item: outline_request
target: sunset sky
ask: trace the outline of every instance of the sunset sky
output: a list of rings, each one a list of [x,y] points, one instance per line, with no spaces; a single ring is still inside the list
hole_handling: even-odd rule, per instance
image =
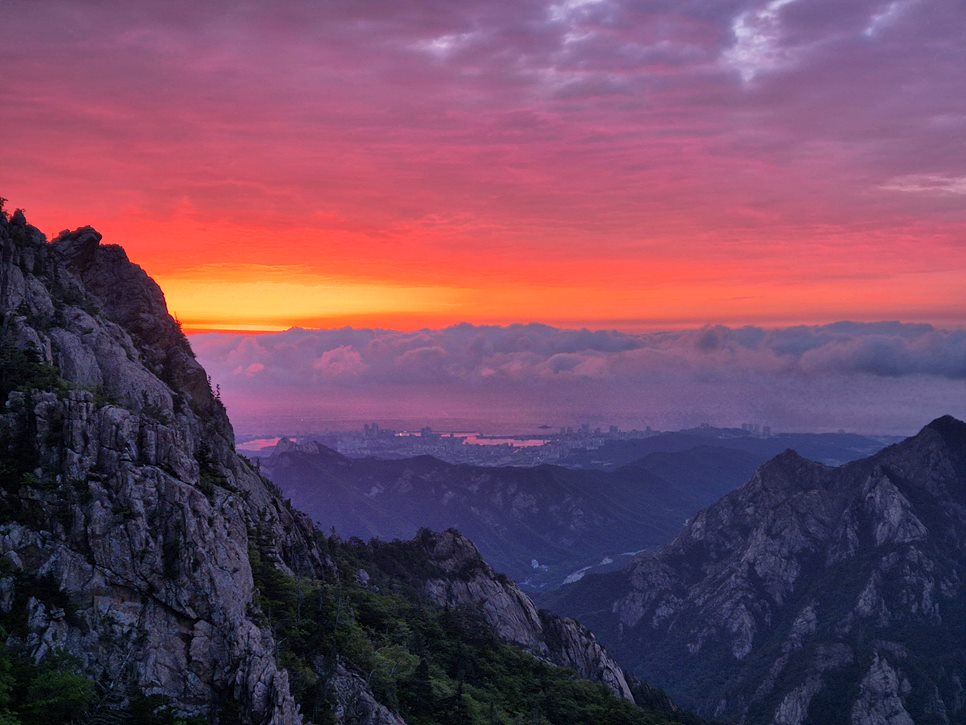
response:
[[[381,2],[131,2],[119,0],[0,0],[2,78],[0,192],[47,233],[91,223],[160,282],[176,315],[191,329],[273,330],[350,325],[408,330],[454,324],[528,322],[638,330],[696,327],[708,323],[772,325],[899,319],[961,329],[966,323],[966,12],[962,0],[750,0],[622,2],[617,0]]]

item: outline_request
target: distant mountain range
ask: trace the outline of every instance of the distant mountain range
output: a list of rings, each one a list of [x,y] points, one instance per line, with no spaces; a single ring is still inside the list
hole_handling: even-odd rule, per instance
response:
[[[775,450],[772,441],[711,429],[694,433],[664,434],[629,443],[641,456],[609,471],[546,465],[531,468],[454,465],[426,456],[400,460],[350,459],[317,443],[296,444],[283,439],[271,457],[262,460],[263,469],[299,509],[309,513],[324,530],[333,527],[343,537],[411,538],[422,526],[436,529],[457,528],[475,542],[489,562],[533,592],[559,586],[591,572],[619,568],[638,552],[665,544],[677,534],[687,519],[748,479]],[[860,450],[875,449],[875,439],[834,434],[827,436],[795,436],[836,459],[851,459]]]
[[[660,433],[651,437],[619,440],[606,440],[600,448],[575,450],[561,461],[561,465],[573,467],[612,469],[635,462],[653,453],[684,452],[702,446],[710,446],[744,452],[762,462],[790,448],[810,459],[830,465],[837,465],[871,455],[886,445],[900,441],[900,437],[886,436],[872,436],[841,432],[835,433],[782,433],[760,437],[742,429],[719,428],[706,426],[686,430]]]
[[[589,624],[623,664],[700,714],[730,721],[792,725],[966,723],[966,424],[946,416],[926,426],[918,435],[864,459],[834,469],[787,451],[762,466],[749,482],[695,517],[672,543],[658,552],[639,555],[624,571],[591,576],[543,600],[555,610]]]

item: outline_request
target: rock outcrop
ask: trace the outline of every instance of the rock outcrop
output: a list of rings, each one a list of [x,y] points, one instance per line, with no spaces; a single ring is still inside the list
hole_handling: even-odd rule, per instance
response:
[[[868,458],[835,469],[806,460],[789,450],[762,467],[749,483],[694,518],[674,542],[658,553],[639,556],[624,573],[590,578],[572,587],[553,606],[586,621],[634,673],[663,688],[684,705],[708,716],[751,723],[955,723],[966,717],[963,683],[966,655],[966,424],[947,416],[930,423],[918,435]]]
[[[359,674],[350,671],[343,666],[339,666],[330,684],[334,693],[336,704],[334,715],[337,722],[355,725],[405,725],[405,721],[398,715],[377,701],[365,681]]]
[[[2,489],[0,605],[9,613],[24,589],[27,623],[22,642],[37,659],[56,648],[76,656],[91,677],[121,693],[132,687],[146,694],[162,696],[187,714],[206,714],[231,705],[246,723],[300,723],[285,673],[276,662],[272,634],[253,617],[253,584],[247,549],[255,547],[286,571],[324,577],[331,567],[315,546],[312,522],[286,505],[272,486],[234,451],[231,425],[177,324],[167,313],[161,289],[117,247],[100,244],[100,235],[89,227],[60,235],[51,245],[18,214],[0,218],[0,304],[6,399],[0,418]],[[48,579],[60,595],[52,602],[31,593],[30,581]]]
[[[583,678],[603,683],[616,695],[633,703],[634,698],[624,672],[597,641],[593,633],[575,621],[538,610],[532,601],[510,579],[498,574],[484,561],[475,545],[458,531],[450,529],[441,533],[422,530],[411,544],[424,565],[409,576],[420,579],[424,590],[434,602],[445,607],[467,607],[479,610],[492,630],[503,640],[520,646],[538,658],[559,666],[573,669]]]

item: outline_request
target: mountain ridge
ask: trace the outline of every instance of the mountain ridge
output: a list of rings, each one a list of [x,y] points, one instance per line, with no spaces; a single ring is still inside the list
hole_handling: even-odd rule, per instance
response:
[[[708,427],[660,433],[644,438],[624,440],[608,440],[599,448],[591,450],[576,450],[561,462],[565,465],[610,470],[624,466],[655,452],[679,452],[710,445],[756,455],[762,463],[789,448],[806,454],[809,458],[832,465],[837,465],[868,456],[880,449],[888,442],[899,440],[892,436],[877,437],[852,433],[778,433],[762,437],[741,429],[723,429]]]
[[[820,723],[873,723],[891,711],[892,723],[957,722],[966,707],[955,672],[966,665],[966,634],[961,623],[966,532],[966,424],[945,415],[924,427],[918,434],[865,459],[831,468],[786,451],[762,466],[748,483],[696,516],[673,542],[657,553],[640,555],[621,573],[584,580],[561,593],[550,607],[586,621],[634,673],[662,687],[700,714],[745,722]]]
[[[576,572],[600,565],[603,560],[618,561],[633,552],[669,541],[688,517],[713,501],[754,470],[754,459],[743,453],[705,447],[686,456],[674,453],[611,472],[569,469],[547,463],[533,468],[480,466],[448,463],[427,455],[403,459],[348,458],[315,442],[293,443],[287,439],[260,465],[291,499],[326,531],[332,527],[343,536],[408,538],[424,527],[440,530],[455,527],[470,537],[489,561],[531,590],[557,586]]]

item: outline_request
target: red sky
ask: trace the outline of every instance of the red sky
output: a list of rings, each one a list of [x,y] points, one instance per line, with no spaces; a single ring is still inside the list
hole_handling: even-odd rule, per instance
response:
[[[160,281],[172,308],[190,329],[256,329],[356,325],[395,328],[520,321],[635,329],[698,325],[904,319],[961,327],[966,322],[966,10],[959,0],[803,0],[494,2],[160,2],[4,0],[3,13],[0,192],[47,233],[91,223]]]

